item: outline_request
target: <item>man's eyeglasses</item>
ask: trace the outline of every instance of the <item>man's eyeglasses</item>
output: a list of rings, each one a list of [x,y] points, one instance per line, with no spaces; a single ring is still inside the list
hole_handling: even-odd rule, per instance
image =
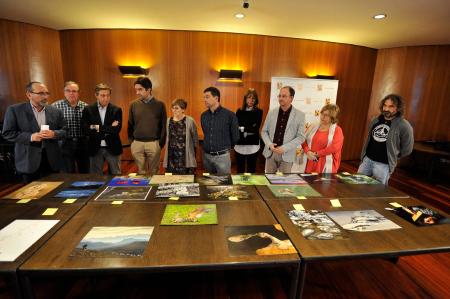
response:
[[[79,91],[77,90],[72,90],[66,89],[63,91],[71,93],[76,93]]]
[[[30,93],[36,94],[42,96],[48,96],[51,94],[48,92],[35,92],[31,91]]]

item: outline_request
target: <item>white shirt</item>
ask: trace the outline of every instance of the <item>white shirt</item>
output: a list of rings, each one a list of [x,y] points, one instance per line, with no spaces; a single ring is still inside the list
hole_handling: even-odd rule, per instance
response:
[[[99,104],[98,103],[98,108],[102,124],[103,125],[104,125],[104,121],[106,113],[107,107],[108,106],[103,107]],[[102,147],[106,147],[107,145],[105,141],[106,140],[101,140],[101,145]]]

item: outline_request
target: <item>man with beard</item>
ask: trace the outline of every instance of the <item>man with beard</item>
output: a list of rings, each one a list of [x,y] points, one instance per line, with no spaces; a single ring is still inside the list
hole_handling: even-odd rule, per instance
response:
[[[5,139],[15,143],[15,166],[17,171],[21,176],[24,183],[28,183],[54,172],[59,172],[62,160],[60,148],[58,144],[58,140],[64,138],[66,134],[66,129],[63,112],[58,109],[47,104],[47,100],[50,95],[46,86],[39,82],[34,81],[27,84],[26,89],[26,95],[29,101],[9,106],[5,114],[3,130],[2,134]]]
[[[129,109],[128,130],[128,138],[131,143],[131,152],[136,164],[138,168],[138,173],[142,175],[149,174],[153,175],[159,173],[160,159],[160,153],[165,143],[166,137],[166,127],[167,115],[164,103],[156,99],[152,94],[152,83],[148,77],[141,77],[136,80],[134,84],[135,91],[139,98],[132,103]]]
[[[383,98],[380,103],[379,107],[381,114],[372,120],[369,126],[368,137],[363,148],[361,156],[362,162],[359,167],[358,172],[359,173],[373,177],[382,183],[387,185],[390,176],[394,170],[399,159],[408,155],[412,152],[414,142],[413,129],[408,121],[403,118],[405,103],[399,95],[391,94]]]

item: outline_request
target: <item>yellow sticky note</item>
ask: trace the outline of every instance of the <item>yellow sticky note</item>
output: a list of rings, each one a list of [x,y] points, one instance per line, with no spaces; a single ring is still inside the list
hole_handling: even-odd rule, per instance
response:
[[[312,172],[311,175],[318,175],[318,173],[316,172]]]
[[[62,202],[66,204],[71,204],[75,202],[77,199],[75,198],[69,198],[64,201]]]
[[[306,197],[304,196],[296,196],[297,199],[306,199]]]
[[[277,173],[276,171],[276,175],[281,175],[279,176],[283,175],[283,172],[278,171]]]
[[[344,172],[341,174],[348,175],[352,175],[348,172]]]
[[[392,202],[388,204],[390,204],[390,205],[396,208],[400,208],[403,206],[396,202]]]
[[[252,174],[250,173],[245,173],[242,175],[246,176],[250,176]]]
[[[207,172],[205,172],[204,171],[203,176],[209,176],[211,174]]]
[[[341,203],[340,203],[339,199],[331,199],[330,201],[332,206],[335,207],[342,207]]]
[[[298,211],[303,211],[305,210],[302,204],[293,204],[294,209]]]
[[[167,176],[171,176],[173,174],[169,172],[166,172],[165,175]]]
[[[179,197],[175,196],[167,198],[170,200],[179,200]]]
[[[22,199],[16,202],[16,203],[20,204],[24,204],[29,202],[33,199]]]
[[[234,196],[230,196],[229,199],[230,200],[238,200],[238,197]]]
[[[53,215],[57,212],[58,208],[48,208],[41,214],[44,216],[49,216]]]
[[[128,176],[131,177],[137,176],[137,173],[129,173]]]
[[[114,205],[120,205],[124,202],[122,201],[112,201],[111,204]]]

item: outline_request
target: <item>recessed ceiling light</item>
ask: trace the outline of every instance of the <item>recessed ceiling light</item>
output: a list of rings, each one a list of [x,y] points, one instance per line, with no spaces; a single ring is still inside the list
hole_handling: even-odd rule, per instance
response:
[[[377,20],[383,19],[387,17],[387,15],[385,14],[376,14],[378,15],[374,15],[373,18]]]
[[[242,13],[236,13],[234,16],[239,19],[242,19],[246,16]]]

